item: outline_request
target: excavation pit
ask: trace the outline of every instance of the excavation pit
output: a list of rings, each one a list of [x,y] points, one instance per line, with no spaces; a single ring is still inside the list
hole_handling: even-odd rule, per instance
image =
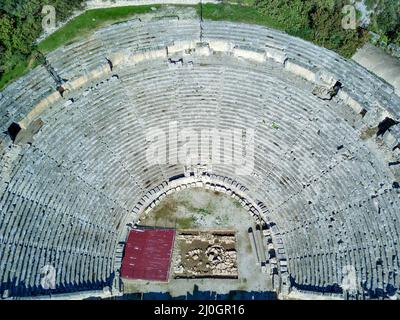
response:
[[[185,278],[217,278],[238,279],[237,253],[236,246],[236,235],[234,230],[204,230],[200,231],[196,230],[185,230],[178,233],[176,238],[173,271],[174,278],[178,279]]]

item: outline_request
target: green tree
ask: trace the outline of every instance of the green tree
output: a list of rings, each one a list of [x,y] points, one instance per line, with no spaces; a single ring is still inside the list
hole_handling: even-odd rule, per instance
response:
[[[41,22],[43,17],[41,12],[44,5],[53,5],[56,10],[56,17],[58,21],[62,21],[69,17],[74,10],[82,7],[84,0],[0,0],[0,78],[6,73],[26,63],[36,49],[34,42],[38,37],[42,31],[42,27]]]
[[[263,15],[271,16],[286,25],[286,31],[290,34],[302,37],[324,47],[334,50],[349,58],[366,39],[366,34],[361,29],[353,30],[346,30],[342,28],[342,9],[348,2],[344,0],[256,0],[255,5]]]

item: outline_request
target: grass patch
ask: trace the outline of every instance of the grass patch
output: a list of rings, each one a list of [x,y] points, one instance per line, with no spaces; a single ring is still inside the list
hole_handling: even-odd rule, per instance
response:
[[[160,9],[161,5],[145,5],[143,6],[130,6],[111,8],[89,10],[80,15],[69,22],[64,26],[39,43],[36,49],[40,51],[42,54],[46,54],[62,46],[73,42],[82,38],[86,37],[98,29],[114,23],[124,22],[137,15],[153,12],[152,8]],[[33,54],[24,60],[22,60],[16,64],[14,68],[9,72],[0,77],[0,91],[9,83],[18,79],[40,64],[39,62],[34,59]]]
[[[299,15],[293,7],[293,20],[290,14],[284,12],[275,17],[267,10],[263,13],[257,8],[255,0],[243,0],[242,5],[224,4],[207,4],[192,6],[181,5],[180,7],[195,7],[198,15],[202,14],[204,19],[220,21],[229,21],[260,25],[287,32],[288,34],[302,38],[335,51],[348,58],[352,56],[356,49],[361,46],[367,41],[367,37],[359,37],[353,32],[345,32],[342,30],[329,28],[333,23],[325,15],[315,19],[320,23],[312,28],[308,27],[299,27],[296,23],[296,18],[301,20]],[[46,54],[64,45],[68,44],[86,37],[98,29],[112,24],[126,21],[137,15],[153,12],[152,8],[160,9],[163,5],[144,5],[142,6],[130,6],[89,10],[72,20],[60,29],[38,44],[34,50],[39,50],[42,54]],[[0,79],[0,90],[4,88],[7,84],[19,78],[24,75],[41,62],[33,60],[30,55],[25,61],[19,61],[8,73],[3,75]]]
[[[169,219],[173,218],[176,212],[178,207],[177,203],[173,198],[169,198],[154,209],[154,217],[156,221],[163,219]]]
[[[197,214],[204,215],[211,215],[212,213],[211,211],[206,208],[196,208],[195,211]]]
[[[199,4],[197,7],[197,11],[199,15],[202,13],[204,19],[208,19],[218,21],[227,21],[240,22],[250,24],[256,24],[265,26],[281,30],[285,30],[285,24],[279,22],[268,16],[261,14],[256,8],[248,6],[244,6],[227,4],[208,4],[203,4],[203,9]]]
[[[277,125],[274,121],[271,125],[272,128],[276,130],[280,129],[279,128],[278,123]]]
[[[160,8],[160,5],[147,5],[143,6],[131,6],[89,10],[75,18],[44,40],[38,44],[38,49],[44,54],[50,52],[63,45],[68,44],[79,38],[86,37],[91,33],[98,29],[114,23],[126,21],[136,15],[152,12],[152,8]]]
[[[183,218],[178,218],[176,221],[176,225],[178,229],[189,229],[195,226],[195,221],[194,217],[181,217]]]
[[[242,205],[239,201],[235,199],[233,202],[236,208],[242,208]]]
[[[214,205],[211,202],[207,204],[207,206],[203,208],[199,208],[194,206],[193,205],[190,201],[186,200],[180,200],[178,204],[182,206],[187,210],[192,213],[195,214],[203,215],[204,216],[213,214],[213,211],[215,211]]]
[[[29,61],[27,60],[21,60],[21,61],[17,63],[13,69],[9,72],[3,75],[0,79],[0,90],[4,88],[6,85],[12,81],[17,79],[29,72],[31,69],[29,66]]]

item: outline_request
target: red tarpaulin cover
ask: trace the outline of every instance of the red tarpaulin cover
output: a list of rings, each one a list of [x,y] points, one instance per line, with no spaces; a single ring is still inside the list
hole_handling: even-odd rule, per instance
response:
[[[175,230],[171,229],[135,229],[130,232],[126,245],[124,257],[122,263],[121,274],[122,278],[129,279],[135,279],[159,281],[167,282],[169,277],[169,272],[171,261],[172,251],[175,235]]]

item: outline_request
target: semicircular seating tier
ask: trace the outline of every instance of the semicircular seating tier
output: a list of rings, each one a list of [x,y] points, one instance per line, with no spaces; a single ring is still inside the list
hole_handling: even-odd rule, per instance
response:
[[[355,282],[354,295],[365,298],[394,296],[399,286],[399,235],[400,231],[399,166],[399,137],[400,99],[389,85],[353,62],[343,59],[334,53],[283,33],[260,26],[223,22],[184,20],[171,18],[144,22],[136,20],[114,25],[97,31],[86,39],[56,50],[47,56],[47,65],[38,67],[26,76],[7,87],[2,93],[0,103],[1,144],[0,217],[0,293],[21,296],[44,293],[41,287],[41,269],[49,264],[56,269],[56,292],[70,292],[111,286],[120,266],[117,258],[129,225],[137,221],[142,198],[171,185],[172,177],[182,176],[186,169],[183,164],[151,165],[146,160],[146,133],[154,129],[169,130],[172,122],[180,129],[216,129],[224,133],[233,128],[254,130],[254,168],[249,175],[238,175],[233,164],[214,164],[209,168],[213,175],[228,178],[244,187],[246,195],[255,202],[266,205],[261,216],[272,225],[280,265],[287,267],[290,286],[303,290],[327,292],[342,292],[341,285],[348,269],[354,270]],[[329,99],[322,99],[315,91],[331,92],[333,83],[340,86]],[[169,146],[169,152],[177,153],[177,146]]]

